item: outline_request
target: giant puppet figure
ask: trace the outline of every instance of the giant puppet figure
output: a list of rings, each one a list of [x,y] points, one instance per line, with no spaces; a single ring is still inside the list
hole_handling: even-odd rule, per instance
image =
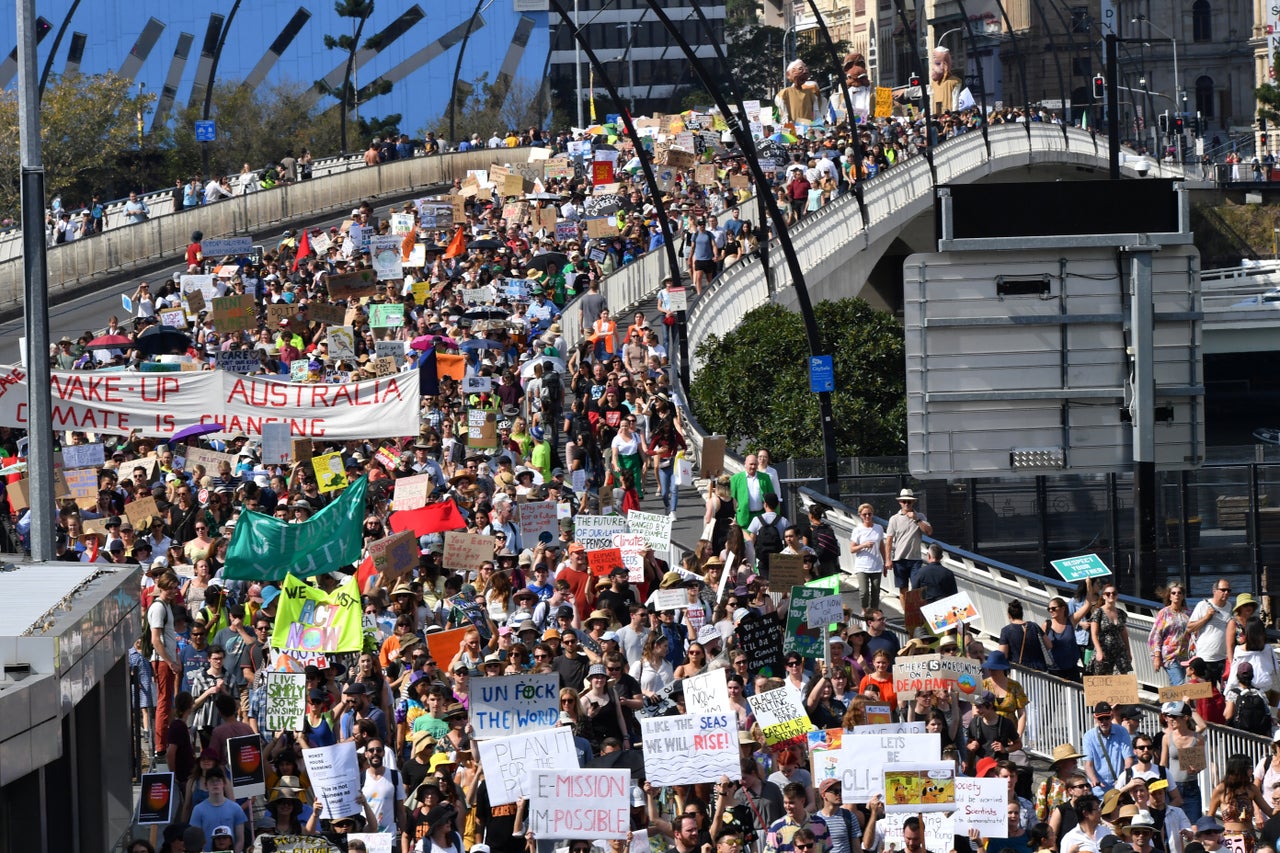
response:
[[[814,122],[817,99],[814,89],[805,86],[809,79],[809,70],[804,62],[798,59],[787,65],[786,74],[788,85],[779,92],[775,99],[779,120],[783,124],[794,125],[798,122],[808,124]]]
[[[954,112],[972,106],[972,99],[964,85],[963,79],[952,70],[951,52],[947,47],[934,47],[931,58],[930,69],[930,83],[928,89],[933,117],[937,117],[946,112]],[[921,95],[921,87],[908,87],[898,95],[898,101],[917,101]]]
[[[874,103],[874,91],[868,73],[867,63],[861,52],[854,51],[845,55],[843,62],[846,83],[855,113],[861,118],[865,119],[870,113]]]

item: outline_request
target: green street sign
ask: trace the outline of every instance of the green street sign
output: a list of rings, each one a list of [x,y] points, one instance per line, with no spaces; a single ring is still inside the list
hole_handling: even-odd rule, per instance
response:
[[[1088,554],[1075,557],[1056,560],[1051,561],[1051,565],[1066,581],[1073,582],[1093,577],[1111,575],[1111,571],[1096,554]]]

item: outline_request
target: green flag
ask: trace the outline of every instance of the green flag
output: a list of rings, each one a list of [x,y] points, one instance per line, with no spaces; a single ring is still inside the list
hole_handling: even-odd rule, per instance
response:
[[[305,578],[337,570],[360,559],[363,544],[362,526],[365,515],[365,498],[368,482],[366,474],[350,485],[339,498],[318,511],[306,522],[291,524],[261,513],[243,512],[239,517],[228,549],[224,575],[227,579],[281,581],[288,573]]]
[[[272,647],[277,650],[329,654],[361,650],[363,642],[361,597],[356,579],[352,576],[331,593],[326,593],[291,575],[286,575],[282,585],[272,639]]]

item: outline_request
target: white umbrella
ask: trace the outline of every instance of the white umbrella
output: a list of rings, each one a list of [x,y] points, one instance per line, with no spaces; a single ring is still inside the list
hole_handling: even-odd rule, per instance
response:
[[[566,365],[562,359],[550,356],[542,355],[530,360],[521,369],[521,377],[525,379],[532,377],[535,364],[544,364],[544,374],[548,368],[556,372],[563,373],[566,371]]]

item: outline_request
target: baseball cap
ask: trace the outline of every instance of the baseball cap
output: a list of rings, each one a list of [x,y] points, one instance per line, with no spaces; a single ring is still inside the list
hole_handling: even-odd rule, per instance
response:
[[[1113,709],[1110,703],[1105,701],[1102,701],[1095,704],[1093,711],[1094,717],[1109,717],[1112,715]]]

